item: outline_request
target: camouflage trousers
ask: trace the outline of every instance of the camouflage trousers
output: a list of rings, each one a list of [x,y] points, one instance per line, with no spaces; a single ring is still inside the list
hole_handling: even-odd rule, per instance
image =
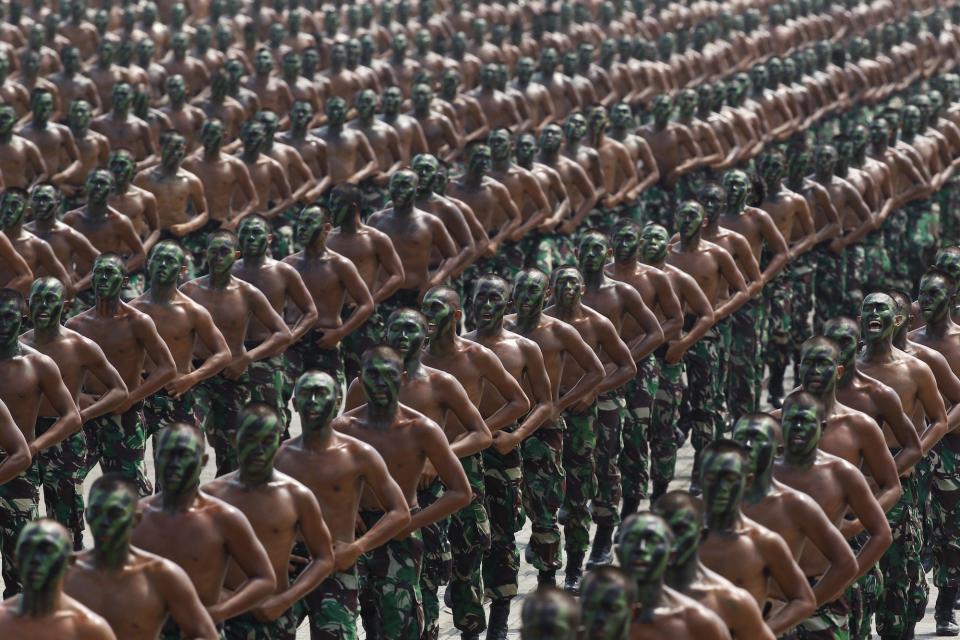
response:
[[[531,230],[518,244],[519,249],[523,256],[523,268],[536,268],[548,274],[560,266],[572,266],[577,264],[572,240],[570,236],[556,232],[545,232],[537,230]]]
[[[649,438],[651,457],[651,475],[655,483],[660,482],[669,483],[675,475],[677,451],[679,446],[677,434],[680,417],[680,408],[684,392],[683,375],[685,368],[683,359],[677,363],[668,363],[658,354],[659,383],[653,408]]]
[[[765,298],[767,308],[766,327],[766,342],[763,355],[764,362],[773,370],[785,368],[789,362],[792,352],[791,330],[792,308],[792,299],[790,265],[788,264],[764,289],[763,294]]]
[[[862,291],[863,295],[872,292],[890,288],[893,268],[883,229],[869,233],[865,238],[863,243],[864,255],[864,263]]]
[[[437,640],[439,633],[439,604],[438,593],[440,586],[448,584],[451,577],[453,560],[449,535],[449,519],[446,518],[419,529],[423,542],[423,557],[419,583],[423,602],[424,620],[423,640]],[[417,491],[418,506],[426,508],[440,498],[445,490],[440,479],[435,479],[428,487]]]
[[[200,406],[197,400],[197,386],[187,391],[178,398],[173,398],[163,389],[144,399],[143,412],[146,434],[148,436],[155,436],[159,430],[176,422],[181,422],[201,428],[203,423],[203,417]]]
[[[784,270],[790,270],[791,298],[790,337],[793,360],[795,365],[799,363],[799,356],[801,345],[813,335],[810,317],[814,302],[814,282],[816,266],[824,254],[829,252],[825,244],[821,244],[806,254],[797,258]]]
[[[286,374],[284,355],[279,354],[272,357],[254,362],[249,365],[246,373],[249,379],[250,402],[264,403],[274,409],[280,417],[284,426],[284,436],[288,437],[288,431],[291,418],[287,403],[283,398],[284,378]]]
[[[491,547],[491,523],[487,516],[483,454],[479,453],[460,459],[473,492],[471,503],[451,516],[448,535],[453,561],[451,576],[447,590],[450,596],[454,624],[457,629],[465,633],[481,633],[486,627],[483,605],[483,582],[481,570],[484,555]]]
[[[844,287],[847,280],[844,274],[847,258],[848,249],[843,249],[839,254],[825,248],[816,250],[815,262],[814,291],[815,296],[813,330],[814,334],[821,334],[823,325],[827,320],[848,314],[847,299]]]
[[[886,276],[885,287],[906,291],[910,291],[910,272],[911,268],[908,263],[911,255],[909,234],[909,215],[907,207],[892,210],[881,229],[884,240],[884,245],[888,253],[890,261],[890,266]]]
[[[909,202],[905,207],[907,218],[906,252],[900,256],[899,263],[906,263],[906,276],[908,280],[909,287],[903,290],[909,293],[913,292],[922,274],[932,262],[939,247],[940,239],[940,214],[939,205],[931,198]]]
[[[619,465],[620,454],[623,449],[623,428],[626,403],[621,389],[600,395],[597,400],[598,428],[596,451],[596,473],[598,489],[591,508],[593,519],[598,525],[615,527],[620,525],[619,507],[623,491],[622,477]]]
[[[489,548],[482,557],[482,576],[485,594],[492,599],[505,599],[517,596],[520,558],[515,536],[523,527],[525,516],[521,497],[522,471],[522,454],[519,446],[506,454],[500,453],[492,446],[482,452],[486,506],[489,519],[491,540]],[[514,428],[508,427],[505,431],[512,432]]]
[[[64,525],[73,535],[75,549],[79,541],[82,549],[82,533],[84,529],[84,514],[83,484],[87,454],[86,435],[81,431],[67,437],[62,441],[39,452],[37,464],[38,490],[42,487],[46,508],[46,515]],[[37,420],[35,433],[38,437],[48,430],[56,423],[57,419],[41,417]]]
[[[590,545],[590,534],[591,517],[588,504],[597,494],[598,487],[596,457],[598,424],[597,404],[593,404],[583,413],[577,413],[570,409],[563,412],[565,427],[563,433],[562,464],[566,480],[566,489],[562,496],[562,503],[567,515],[564,527],[565,548],[568,555],[585,552]]]
[[[237,469],[238,463],[236,443],[237,419],[239,414],[250,400],[249,373],[245,372],[236,380],[228,379],[221,373],[205,380],[197,386],[197,401],[201,408],[201,413],[205,417],[203,427],[208,442],[215,451],[216,473],[218,477]]]
[[[845,264],[843,269],[844,277],[842,305],[839,310],[839,314],[853,317],[859,312],[864,296],[865,274],[865,246],[859,242],[846,247],[844,251]]]
[[[145,458],[146,434],[141,403],[137,404],[121,415],[110,413],[89,421],[83,426],[88,452],[83,475],[84,480],[98,462],[104,472],[117,472],[136,484],[140,497],[145,497],[153,494],[153,487],[146,474]]]
[[[28,469],[8,482],[0,486],[0,556],[1,570],[4,586],[3,597],[8,598],[21,592],[22,586],[15,560],[16,543],[24,526],[39,517],[39,493],[37,488],[40,484],[38,464],[35,460]]]
[[[359,582],[357,565],[343,571],[332,573],[294,607],[298,614],[297,625],[301,623],[308,616],[311,640],[357,640],[358,635],[356,622],[359,608]],[[303,557],[310,557],[305,544],[301,541],[294,546],[294,554]],[[302,565],[290,574],[291,584],[302,570]]]
[[[762,330],[766,314],[764,300],[760,298],[753,298],[730,316],[731,339],[727,361],[727,374],[725,390],[728,410],[728,422],[733,422],[743,415],[757,410],[759,406],[759,391],[763,376],[763,367],[761,356]]]
[[[523,488],[521,493],[526,514],[531,521],[532,529],[529,545],[534,567],[541,571],[556,571],[562,566],[563,560],[560,545],[560,532],[558,522],[558,512],[563,502],[566,482],[563,464],[563,443],[565,426],[563,418],[559,418],[555,424],[545,424],[521,444],[523,473]]]
[[[850,606],[849,622],[850,640],[872,640],[872,618],[877,609],[883,588],[884,578],[880,566],[876,564],[862,576],[846,589],[844,595]],[[851,539],[849,543],[855,554],[859,552],[869,538],[864,532]]]
[[[339,345],[331,350],[320,346],[319,342],[322,337],[322,331],[310,330],[295,344],[288,348],[285,354],[285,368],[290,379],[289,397],[282,393],[281,401],[287,405],[292,397],[293,387],[296,381],[305,371],[317,370],[329,374],[336,382],[339,389],[343,389],[346,383],[342,353],[342,347]]]
[[[662,182],[651,186],[644,191],[641,196],[643,203],[643,220],[642,225],[653,223],[664,226],[669,232],[673,232],[673,223],[676,200],[674,190],[666,187]]]
[[[918,511],[919,482],[916,473],[900,479],[903,492],[900,499],[887,514],[893,536],[893,542],[882,557],[879,564],[884,580],[883,588],[876,613],[876,632],[883,637],[900,637],[922,618],[927,600],[927,586],[920,558],[923,547],[920,518]]]
[[[683,431],[689,434],[696,455],[692,479],[697,480],[701,450],[722,433],[722,416],[720,412],[719,397],[722,393],[719,371],[721,364],[720,355],[721,337],[715,327],[707,331],[684,355],[688,384],[683,394],[680,409],[680,424]]]
[[[288,609],[276,619],[266,622],[260,621],[250,612],[224,621],[222,636],[227,640],[296,640],[297,631],[302,615],[300,611],[304,606],[301,600]]]
[[[931,501],[932,533],[930,542],[935,556],[934,583],[939,588],[960,588],[960,436],[949,434],[934,447],[935,458],[932,473]]]
[[[633,503],[646,497],[649,477],[652,473],[655,479],[662,479],[657,473],[656,462],[650,464],[650,446],[647,439],[653,435],[651,431],[653,407],[659,384],[659,360],[653,353],[637,363],[638,372],[625,386],[625,410],[623,420],[623,446],[618,466],[622,480],[622,493],[624,501]],[[671,425],[671,439],[675,445]],[[671,476],[673,466],[668,469]],[[666,471],[661,467],[660,472]]]
[[[844,594],[836,599],[822,605],[808,618],[797,625],[794,630],[795,638],[799,640],[850,640],[849,623],[850,606]],[[811,587],[815,585],[816,580],[807,577]]]
[[[940,210],[941,240],[944,246],[960,243],[960,178],[953,177],[935,195]]]
[[[381,640],[419,640],[424,630],[424,614],[420,583],[420,576],[424,550],[421,533],[417,531],[402,540],[391,540],[384,545],[362,555],[359,561],[361,618],[367,638]],[[383,514],[379,511],[361,511],[359,516],[368,528],[378,521]]]

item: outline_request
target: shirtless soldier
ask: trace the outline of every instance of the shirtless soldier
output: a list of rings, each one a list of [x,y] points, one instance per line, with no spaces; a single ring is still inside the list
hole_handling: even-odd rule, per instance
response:
[[[111,152],[107,165],[114,178],[114,189],[108,201],[109,205],[129,218],[143,241],[145,253],[149,254],[160,235],[156,198],[152,193],[133,184],[136,171],[136,162],[129,151],[122,149]]]
[[[858,526],[864,527],[869,538],[858,554],[858,577],[868,571],[890,545],[892,538],[889,525],[884,517],[882,508],[873,496],[864,476],[857,467],[818,448],[826,416],[823,405],[814,396],[802,391],[791,394],[784,402],[782,423],[784,453],[774,466],[774,477],[779,481],[805,493],[818,502],[830,520],[848,535],[855,530],[843,520],[849,510],[858,520]],[[841,601],[821,602],[817,613],[799,625],[801,630],[818,631],[825,628],[835,635],[844,634],[848,629],[847,604]],[[823,569],[825,559],[809,547],[802,552],[801,565],[807,575],[814,575]]]
[[[145,399],[144,410],[148,435],[153,436],[161,429],[175,422],[183,422],[200,427],[203,421],[202,408],[198,405],[197,384],[221,371],[232,359],[227,343],[214,324],[209,311],[178,290],[178,282],[186,273],[186,257],[181,247],[171,240],[164,240],[155,245],[147,265],[147,292],[131,302],[131,306],[149,316],[153,321],[161,338],[170,350],[177,372],[176,376],[154,394]],[[205,360],[195,359],[195,346],[198,340],[205,346],[209,355]]]
[[[210,267],[210,274],[184,284],[181,289],[183,293],[208,311],[227,343],[232,359],[221,372],[203,381],[198,391],[198,401],[201,405],[204,421],[204,429],[215,451],[217,472],[218,477],[237,468],[237,452],[234,441],[238,413],[247,402],[251,391],[249,367],[254,362],[277,355],[289,345],[290,331],[264,294],[253,285],[234,277],[231,270],[238,256],[236,235],[228,231],[220,230],[210,234],[207,246],[207,260]],[[247,341],[254,318],[270,333],[256,346]],[[208,354],[207,346],[196,344],[194,352],[202,357]]]
[[[66,298],[66,287],[58,280],[49,277],[37,279],[32,286],[29,299],[29,310],[33,328],[20,338],[24,344],[51,358],[56,364],[65,385],[76,403],[79,399],[84,381],[91,374],[103,385],[104,393],[98,398],[87,396],[86,406],[80,410],[81,424],[119,408],[127,399],[127,387],[117,371],[108,361],[99,346],[91,340],[63,326],[61,320]],[[77,550],[83,548],[83,482],[87,457],[87,447],[85,435],[79,432],[69,436],[63,441],[40,452],[37,461],[40,481],[43,488],[48,517],[54,518],[70,530]],[[53,407],[49,401],[44,401],[41,405],[37,422],[37,436],[47,432],[57,421]]]
[[[801,570],[783,539],[775,533],[744,516],[740,508],[747,481],[748,456],[741,446],[729,440],[717,440],[707,446],[703,453],[701,483],[703,488],[706,531],[701,543],[701,558],[706,566],[749,592],[759,606],[764,606],[772,587],[776,586],[785,604],[766,619],[767,625],[778,636],[810,616],[816,608],[815,597]]]
[[[0,233],[7,237],[14,249],[26,263],[27,267],[34,276],[53,276],[62,281],[68,288],[68,297],[72,299],[74,290],[72,280],[64,265],[60,262],[49,243],[24,228],[24,217],[26,212],[27,194],[24,190],[14,187],[5,189],[0,197]]]
[[[280,640],[294,640],[300,619],[294,605],[311,592],[329,576],[334,566],[334,559],[330,533],[323,519],[318,502],[311,490],[295,479],[274,469],[274,460],[283,430],[283,423],[273,407],[259,403],[250,403],[238,416],[237,442],[239,469],[203,485],[202,490],[235,507],[245,515],[267,553],[277,580],[276,591],[253,610],[225,621],[224,632],[227,638],[264,637]],[[291,585],[287,578],[287,570],[293,548],[299,537],[310,554],[310,560]],[[230,592],[242,585],[246,577],[234,562],[228,565],[224,586]]]
[[[0,105],[0,150],[2,154],[0,158],[0,176],[5,187],[18,187],[26,189],[35,182],[44,179],[48,174],[44,159],[36,145],[30,140],[13,132],[17,119],[16,114],[10,105]]]
[[[357,184],[379,172],[378,158],[363,132],[357,129],[345,126],[348,108],[346,101],[334,95],[326,102],[325,111],[327,118],[326,125],[312,132],[327,144],[328,174],[331,182],[335,184],[346,182]]]
[[[123,477],[113,474],[107,474],[93,482],[85,515],[90,526],[94,543],[93,549],[81,552],[68,569],[64,587],[65,592],[103,616],[118,636],[132,640],[151,640],[157,637],[169,617],[191,638],[213,640],[219,637],[213,622],[202,604],[190,579],[181,567],[171,561],[131,545],[131,538],[138,520],[136,487]]]
[[[221,147],[223,142],[224,130],[222,122],[216,118],[204,121],[199,133],[202,150],[186,158],[183,163],[184,170],[197,177],[204,186],[204,192],[210,221],[230,230],[235,230],[239,220],[262,204],[265,209],[266,203],[260,203],[246,165],[241,159],[222,152]],[[247,203],[242,208],[234,206],[235,194],[238,190],[242,197],[242,202]]]
[[[444,371],[460,381],[473,405],[479,409],[487,426],[497,439],[514,430],[513,424],[526,414],[531,425],[541,423],[549,414],[549,391],[542,388],[548,381],[545,372],[537,368],[538,354],[531,343],[513,335],[514,339],[490,344],[498,329],[502,334],[502,319],[508,296],[506,283],[500,279],[500,305],[488,319],[481,318],[477,333],[468,338],[456,335],[462,313],[459,296],[450,288],[442,286],[431,289],[424,298],[421,308],[427,321],[429,348],[423,355],[424,364]],[[482,603],[484,591],[492,598],[491,627],[496,626],[498,615],[505,633],[510,598],[516,595],[519,555],[515,543],[515,533],[519,528],[513,509],[519,503],[520,461],[515,450],[503,457],[495,447],[489,447],[481,453],[461,460],[473,491],[472,504],[452,516],[449,534],[454,561],[452,578],[448,589],[456,627],[465,634],[478,634],[486,628]],[[542,381],[539,406],[528,413],[531,406],[521,386],[501,361],[501,350],[511,355],[509,361],[522,373],[525,367],[532,366],[530,378]],[[516,473],[501,473],[499,462],[509,456]],[[449,436],[459,430],[454,420],[448,418],[445,428]],[[478,283],[478,295],[483,288],[484,279]]]
[[[666,637],[688,640],[698,639],[723,640],[731,637],[724,622],[714,613],[704,606],[664,585],[674,539],[669,526],[662,518],[649,512],[630,515],[623,523],[618,539],[617,552],[620,565],[637,587],[637,598],[630,630],[630,640],[650,640]]]
[[[553,273],[554,305],[544,310],[544,314],[558,319],[574,327],[592,351],[610,368],[595,389],[597,400],[582,411],[580,407],[569,409],[564,413],[565,428],[562,460],[566,478],[564,495],[566,568],[565,590],[578,593],[584,557],[590,541],[589,532],[590,514],[587,503],[596,498],[599,490],[597,474],[598,416],[600,397],[607,401],[610,395],[635,376],[637,369],[630,350],[620,337],[617,329],[609,319],[582,303],[584,288],[583,275],[574,267],[562,267]],[[573,361],[565,365],[560,389],[568,388],[579,379],[583,372]]]
[[[79,153],[72,133],[69,127],[49,121],[53,111],[53,94],[45,89],[35,89],[31,97],[32,117],[29,123],[24,125],[18,132],[20,136],[34,143],[39,150],[51,182],[58,184],[78,172],[80,162]]]
[[[699,558],[699,548],[703,525],[702,503],[683,491],[672,491],[659,498],[653,506],[653,513],[662,517],[668,524],[673,537],[672,551],[665,578],[667,586],[695,600],[719,616],[726,626],[734,640],[773,640],[774,636],[763,620],[760,609],[750,593],[707,568]],[[832,530],[832,525],[823,517],[824,524]],[[584,581],[584,593],[586,593],[588,577]],[[840,539],[839,533],[833,532]]]
[[[303,434],[285,442],[276,457],[276,467],[306,485],[317,499],[332,536],[335,562],[334,573],[303,599],[312,634],[313,638],[355,638],[358,606],[358,580],[357,561],[360,556],[387,543],[410,523],[409,511],[403,492],[391,476],[383,459],[375,448],[357,439],[336,431],[330,426],[340,404],[338,387],[329,375],[321,372],[307,372],[298,379],[294,393],[294,406],[300,416]],[[355,521],[362,495],[368,490],[376,496],[385,514],[355,538]],[[304,552],[303,545],[297,545],[296,553]]]
[[[268,556],[250,524],[240,510],[199,489],[200,472],[207,461],[202,433],[194,427],[181,423],[175,423],[158,434],[156,452],[157,480],[162,491],[156,495],[142,499],[138,509],[141,514],[130,542],[135,546],[175,562],[186,572],[215,625],[254,609],[274,592],[277,581]],[[236,590],[225,593],[223,589],[228,567],[233,561],[245,577]],[[169,619],[160,636],[163,640],[181,639],[181,630]]]
[[[105,620],[73,598],[63,593],[63,581],[71,560],[71,542],[67,530],[53,520],[40,520],[28,524],[15,544],[17,563],[29,577],[22,595],[5,600],[0,606],[0,632],[6,637],[27,637],[38,640],[52,640],[69,636],[84,640],[118,640]]]
[[[144,460],[146,434],[141,402],[175,378],[176,370],[170,351],[161,338],[152,319],[121,300],[120,294],[126,279],[123,260],[115,254],[101,254],[94,263],[92,286],[96,301],[94,307],[70,319],[67,326],[97,343],[120,374],[129,392],[127,400],[114,411],[84,425],[89,455],[84,469],[87,475],[99,461],[104,471],[117,471],[136,483],[141,496],[151,495],[152,487],[146,475]],[[84,383],[88,392],[101,393],[105,390],[100,381],[88,379]],[[143,375],[147,357],[154,368]]]
[[[469,503],[470,489],[466,476],[441,429],[430,418],[398,403],[403,361],[390,347],[377,347],[364,353],[361,366],[361,379],[367,404],[343,415],[334,422],[334,429],[369,443],[382,455],[391,474],[400,486],[411,510],[411,521],[395,538],[384,546],[364,555],[361,565],[363,579],[360,592],[364,627],[377,637],[417,640],[424,630],[419,584],[421,557],[419,529],[451,514]],[[416,488],[428,460],[447,489],[434,503],[421,509],[417,504]],[[360,502],[360,517],[365,526],[372,526],[383,514],[373,495],[365,495]]]
[[[111,110],[95,118],[90,127],[108,138],[112,150],[128,149],[138,163],[138,168],[145,168],[146,162],[155,152],[155,145],[149,124],[131,113],[133,93],[133,88],[125,82],[118,82],[113,87],[111,92],[113,105]]]
[[[517,593],[520,558],[514,535],[524,526],[520,510],[522,463],[519,445],[552,417],[554,404],[549,379],[540,349],[535,342],[504,328],[504,315],[510,300],[509,285],[502,278],[488,273],[477,282],[473,303],[478,328],[464,337],[450,339],[455,352],[458,344],[465,346],[475,341],[476,346],[461,350],[457,370],[463,370],[464,360],[483,364],[488,348],[501,364],[498,368],[508,374],[508,381],[523,386],[523,391],[506,388],[513,393],[519,392],[531,410],[515,424],[499,430],[506,413],[516,402],[492,376],[485,374],[495,387],[477,388],[477,382],[484,384],[485,380],[473,378],[471,386],[476,390],[481,411],[491,425],[499,417],[501,422],[494,434],[494,446],[483,452],[484,476],[482,485],[490,515],[490,548],[482,555],[483,591],[492,598],[488,637],[501,639],[506,637],[511,600]],[[442,288],[430,291],[423,306],[441,345],[447,345],[447,336],[454,332],[459,316],[456,297],[449,289]],[[452,355],[445,347],[437,346],[434,353],[449,362]],[[467,630],[482,630],[482,613],[477,611],[479,626]],[[479,585],[472,596],[479,598]]]

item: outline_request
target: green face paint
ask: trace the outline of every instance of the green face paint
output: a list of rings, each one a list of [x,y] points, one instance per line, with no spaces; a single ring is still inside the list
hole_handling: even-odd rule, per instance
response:
[[[157,474],[164,492],[181,495],[198,486],[203,463],[203,446],[199,435],[187,428],[168,428],[160,431],[155,454]]]
[[[750,466],[749,471],[756,475],[764,473],[773,462],[777,444],[772,427],[764,421],[748,416],[743,416],[735,422],[731,438],[746,449]]]
[[[417,195],[422,196],[426,195],[432,192],[433,183],[439,168],[439,164],[435,156],[428,154],[419,154],[412,160],[412,167],[418,177],[418,182]]]
[[[268,223],[260,218],[248,217],[243,220],[238,229],[238,234],[241,253],[244,258],[252,257],[257,258],[266,255],[269,245],[270,229]]]
[[[553,289],[555,298],[558,304],[564,307],[570,307],[580,301],[583,290],[583,277],[577,269],[571,267],[562,269],[556,273]]]
[[[949,314],[952,294],[947,282],[943,277],[936,275],[930,275],[921,279],[918,301],[924,320],[928,323],[942,319]]]
[[[478,284],[474,297],[474,313],[479,330],[489,330],[500,326],[507,309],[510,297],[505,283],[492,279],[482,279]]]
[[[456,308],[441,293],[430,291],[424,298],[420,310],[426,320],[426,326],[428,337],[434,339],[440,334],[448,330],[455,316]]]
[[[34,218],[40,220],[48,220],[56,216],[59,202],[59,194],[57,188],[51,185],[38,185],[31,191],[30,198],[30,207],[33,213]]]
[[[335,381],[328,374],[320,372],[307,372],[298,379],[295,387],[293,401],[296,409],[300,416],[303,429],[305,433],[311,433],[326,427],[334,417],[337,410],[338,400],[338,391]]]
[[[112,174],[117,185],[129,185],[133,178],[135,169],[135,162],[132,156],[128,152],[122,151],[116,151],[111,153],[108,162],[108,167]]]
[[[546,276],[540,273],[526,271],[520,273],[515,280],[512,297],[516,304],[518,317],[530,318],[542,310],[549,288]]]
[[[49,520],[41,520],[28,523],[22,530],[17,540],[15,556],[24,590],[33,593],[50,593],[66,572],[71,552],[71,542],[62,526]]]
[[[701,517],[690,508],[681,507],[669,512],[656,512],[668,523],[673,538],[671,555],[668,565],[678,567],[685,565],[694,555],[698,550],[701,537]]]
[[[521,640],[576,640],[577,634],[576,621],[578,617],[576,606],[559,595],[534,596],[532,600],[524,603],[522,617]]]
[[[860,325],[861,333],[865,341],[874,342],[891,338],[895,330],[895,304],[892,298],[886,294],[880,293],[867,295],[862,304]]]
[[[59,324],[65,300],[65,286],[57,280],[52,278],[42,278],[34,281],[30,291],[29,302],[30,315],[34,326],[38,329],[44,330]]]
[[[253,476],[259,476],[268,472],[272,469],[275,456],[280,444],[280,435],[282,431],[282,426],[276,415],[260,415],[245,412],[240,415],[237,436],[238,461],[241,473]]]
[[[386,329],[386,340],[388,345],[394,349],[406,359],[420,353],[426,339],[426,326],[420,314],[409,311],[401,311],[389,320]]]
[[[627,586],[619,580],[592,580],[589,573],[583,582],[580,597],[582,604],[582,624],[586,638],[608,640],[626,640],[629,635],[629,630],[632,619],[632,607]]]
[[[129,543],[134,528],[137,509],[137,501],[130,491],[116,487],[111,490],[100,488],[91,489],[84,515],[90,527],[96,549],[106,554],[123,551]]]
[[[408,170],[402,170],[394,173],[391,177],[389,185],[389,190],[391,198],[395,206],[406,207],[411,206],[414,200],[418,183],[417,175],[413,172]]]
[[[642,584],[655,583],[661,579],[668,565],[671,549],[671,538],[667,524],[660,518],[652,514],[639,514],[626,519],[622,526],[617,549],[620,565],[627,574],[636,582]]]
[[[651,263],[658,263],[662,261],[666,258],[669,238],[668,233],[664,227],[657,225],[649,225],[644,228],[642,235],[641,254],[644,261]]]
[[[301,245],[306,247],[314,244],[321,235],[325,234],[325,227],[328,221],[327,213],[319,207],[315,206],[310,206],[302,210],[298,218],[296,228],[297,238]]]
[[[701,472],[701,483],[704,501],[708,512],[720,516],[728,516],[739,508],[746,485],[744,463],[740,456],[731,452],[718,452],[705,455]]]
[[[124,266],[121,260],[115,256],[97,258],[93,266],[92,283],[95,295],[99,299],[111,300],[119,298],[125,279]]]
[[[373,406],[384,408],[396,402],[399,393],[402,376],[402,367],[400,363],[391,361],[377,356],[373,356],[364,362],[361,369],[360,379],[362,387],[369,403]]]
[[[114,186],[114,182],[112,173],[104,169],[94,171],[89,174],[85,183],[85,189],[89,200],[98,203],[105,203],[113,190]]]
[[[609,243],[604,235],[597,233],[586,233],[581,239],[578,249],[578,256],[580,269],[584,273],[597,273],[602,271],[607,259],[609,251]]]
[[[156,245],[151,254],[147,269],[151,284],[169,285],[177,282],[178,277],[182,269],[185,258],[183,250],[178,246],[171,243],[161,243]]]
[[[804,457],[812,453],[817,447],[821,434],[821,424],[817,416],[817,411],[815,407],[806,407],[797,403],[788,405],[784,410],[781,421],[783,433],[785,453],[797,457]]]
[[[219,236],[213,236],[209,242],[206,251],[206,255],[211,273],[222,274],[229,273],[236,260],[237,247],[235,241],[230,237],[221,235]]]
[[[641,234],[639,229],[633,225],[625,225],[616,232],[614,238],[614,255],[616,260],[622,262],[629,262],[636,259],[641,243]]]
[[[688,202],[680,205],[676,211],[675,220],[678,232],[683,239],[689,241],[701,230],[703,222],[704,214],[703,208],[699,204],[692,202]]]
[[[799,366],[799,378],[804,389],[815,394],[825,393],[834,390],[838,378],[837,357],[834,351],[825,345],[816,345],[803,349]]]
[[[824,329],[824,335],[837,343],[840,349],[840,356],[839,361],[845,368],[849,368],[853,365],[857,354],[859,335],[858,329],[855,323],[849,322],[832,321],[825,324]]]
[[[25,198],[21,193],[8,191],[0,199],[0,224],[4,230],[11,229],[22,222],[26,206],[26,202]]]

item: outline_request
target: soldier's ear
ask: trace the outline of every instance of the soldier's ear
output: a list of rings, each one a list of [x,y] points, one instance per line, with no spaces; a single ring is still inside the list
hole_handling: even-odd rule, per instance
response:
[[[202,459],[201,469],[206,467],[209,460],[209,453],[204,453]]]
[[[837,367],[837,372],[836,374],[838,379],[842,378],[845,372],[845,368],[843,364],[838,364]]]

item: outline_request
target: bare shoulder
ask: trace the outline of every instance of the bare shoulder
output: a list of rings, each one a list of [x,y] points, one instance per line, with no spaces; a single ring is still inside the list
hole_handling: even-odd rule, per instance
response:
[[[399,409],[400,417],[403,422],[405,427],[412,429],[414,433],[419,436],[432,437],[439,433],[440,435],[445,437],[443,432],[439,425],[433,420],[424,414],[406,405],[400,404]]]

